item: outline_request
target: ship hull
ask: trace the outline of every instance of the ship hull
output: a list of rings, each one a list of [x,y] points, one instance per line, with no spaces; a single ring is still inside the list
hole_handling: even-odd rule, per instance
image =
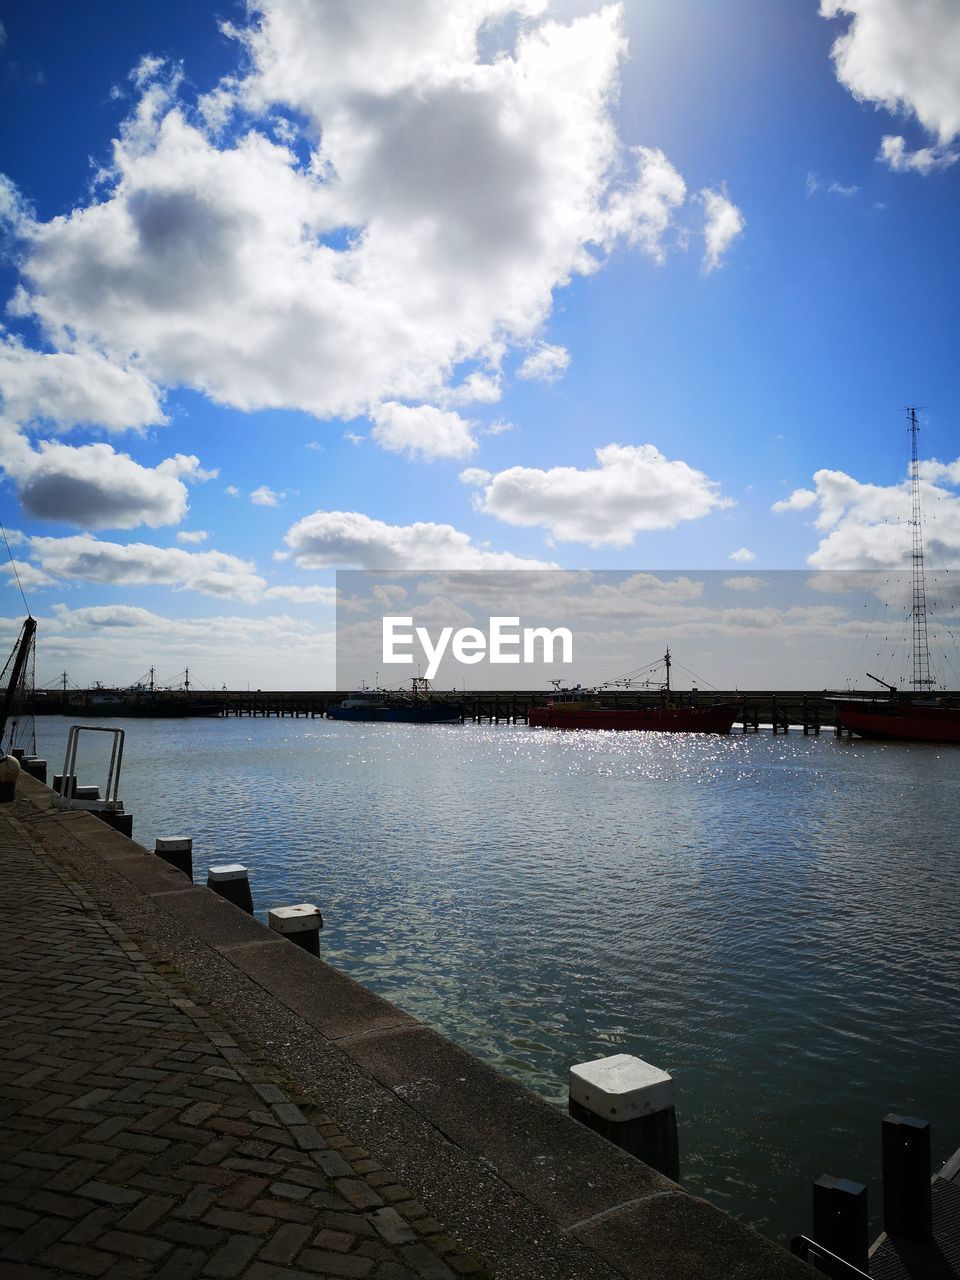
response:
[[[566,707],[562,705],[548,705],[543,707],[531,707],[528,714],[528,723],[534,727],[563,729],[647,731],[651,732],[728,734],[739,710],[734,706],[631,709]]]
[[[181,702],[158,700],[141,702],[135,701],[100,702],[85,704],[68,704],[61,713],[68,716],[80,716],[84,718],[174,718],[219,717],[225,712],[226,706],[222,703]]]
[[[960,708],[944,707],[895,706],[879,708],[869,708],[856,703],[838,703],[836,710],[838,724],[864,738],[877,740],[943,743],[960,743]]]

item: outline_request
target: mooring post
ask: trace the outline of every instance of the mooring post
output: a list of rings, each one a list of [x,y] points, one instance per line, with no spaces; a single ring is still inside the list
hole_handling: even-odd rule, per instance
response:
[[[183,873],[192,881],[193,877],[193,860],[192,856],[193,846],[192,838],[181,836],[157,837],[155,843],[155,854],[174,868]]]
[[[866,1186],[850,1180],[823,1175],[813,1185],[813,1238],[817,1243],[864,1272],[868,1269],[869,1235]]]
[[[882,1158],[883,1226],[888,1235],[906,1238],[921,1243],[929,1243],[932,1236],[931,1144],[929,1123],[919,1118],[889,1114],[882,1121]]]
[[[289,906],[270,909],[268,913],[269,927],[315,956],[319,956],[319,933],[324,924],[321,913],[316,904],[302,903]]]
[[[32,777],[45,784],[47,779],[47,760],[34,756],[28,756],[24,758],[21,766],[23,770]]]
[[[234,863],[208,868],[207,886],[220,896],[248,913],[253,915],[253,903],[247,868],[241,864]]]
[[[679,1146],[672,1076],[632,1055],[618,1054],[610,1057],[570,1067],[568,1113],[574,1118],[675,1181],[679,1179]]]

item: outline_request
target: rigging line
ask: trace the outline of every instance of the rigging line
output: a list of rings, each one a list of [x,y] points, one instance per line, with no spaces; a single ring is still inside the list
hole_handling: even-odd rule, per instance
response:
[[[14,559],[6,533],[2,523],[0,523],[0,528],[14,574],[28,617],[32,616],[19,576],[15,559]]]

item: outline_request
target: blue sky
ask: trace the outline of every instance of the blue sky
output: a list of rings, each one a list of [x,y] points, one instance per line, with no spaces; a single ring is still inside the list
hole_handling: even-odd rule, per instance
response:
[[[960,396],[956,383],[960,102],[960,12],[953,0],[822,0],[596,4],[583,0],[407,0],[266,0],[260,5],[0,3],[1,175],[0,512],[40,634],[39,677],[127,683],[154,664],[162,675],[189,666],[204,683],[317,686],[330,683],[335,568],[872,569],[903,562],[908,544],[904,405],[921,404],[929,557],[942,566],[960,560]],[[0,614],[12,639],[23,608],[8,566]]]

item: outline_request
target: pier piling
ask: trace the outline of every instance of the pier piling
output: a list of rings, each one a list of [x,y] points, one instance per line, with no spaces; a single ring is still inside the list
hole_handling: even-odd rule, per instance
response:
[[[675,1181],[679,1179],[679,1145],[672,1076],[632,1055],[617,1055],[571,1067],[569,1074],[569,1115]]]
[[[851,1180],[823,1175],[813,1185],[813,1237],[816,1242],[863,1272],[868,1271],[869,1235],[866,1185]]]
[[[17,780],[21,771],[19,762],[13,755],[0,756],[0,802],[11,802],[15,799]]]
[[[323,925],[322,915],[318,907],[310,902],[269,909],[268,916],[269,927],[313,955],[319,956],[319,933]]]
[[[47,761],[42,758],[34,756],[26,756],[23,761],[21,766],[23,771],[46,785],[47,777]]]
[[[193,845],[192,838],[181,836],[157,837],[155,841],[155,855],[186,875],[192,882],[193,876]]]
[[[932,1239],[931,1141],[929,1123],[919,1118],[888,1114],[882,1122],[882,1159],[883,1225],[888,1235],[904,1238],[923,1244],[929,1243]]]
[[[207,886],[220,896],[248,913],[253,915],[253,903],[247,868],[241,864],[233,863],[208,868]]]

